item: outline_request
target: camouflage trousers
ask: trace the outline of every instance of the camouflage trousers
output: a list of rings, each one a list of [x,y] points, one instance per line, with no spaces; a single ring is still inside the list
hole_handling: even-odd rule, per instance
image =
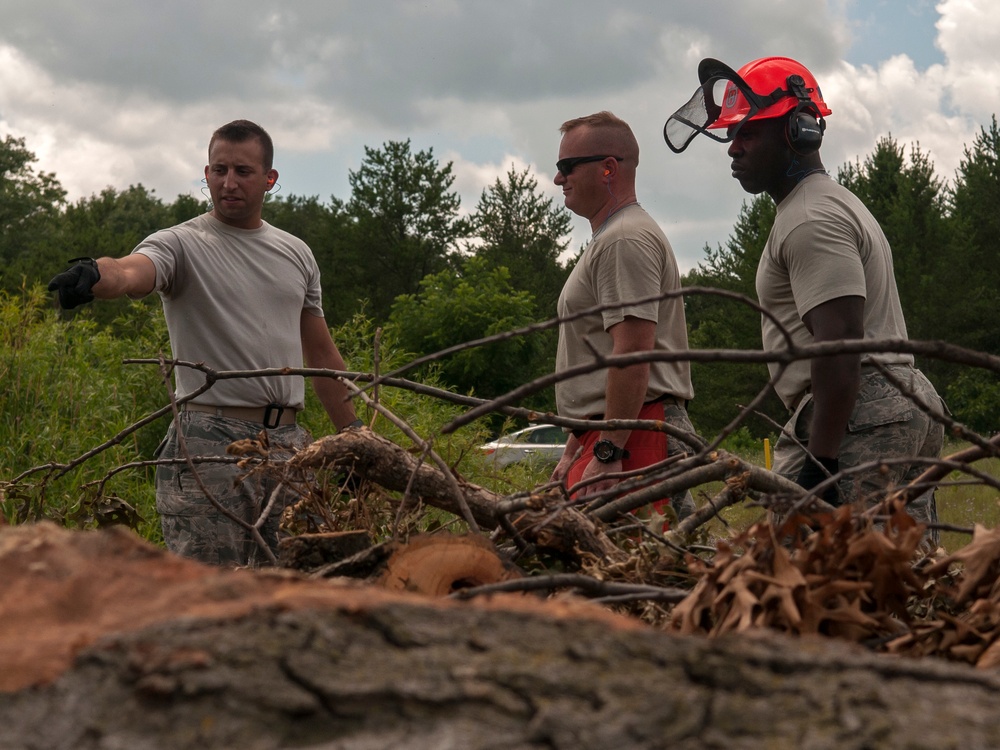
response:
[[[899,459],[932,459],[939,458],[943,443],[944,426],[935,421],[877,370],[863,367],[859,393],[841,445],[839,463],[841,471],[849,472],[839,480],[840,496],[849,502],[863,503],[869,507],[883,498],[889,490],[912,481],[929,465],[924,461],[901,461],[871,466],[853,473],[853,469],[877,461]],[[794,481],[805,461],[804,446],[808,444],[813,412],[812,394],[808,392],[797,406],[775,446],[773,471]],[[893,365],[886,369],[921,401],[942,414],[946,408],[933,386],[919,370],[907,365]],[[909,503],[906,511],[920,523],[936,523],[938,519],[934,489],[929,489]],[[939,539],[939,530],[931,529],[926,536],[937,546]]]
[[[260,534],[277,556],[278,528],[283,508],[301,498],[293,487],[267,471],[240,468],[226,452],[228,445],[239,440],[257,438],[264,429],[261,424],[217,416],[208,413],[183,411],[172,422],[158,451],[158,458],[175,462],[156,466],[156,503],[167,548],[176,554],[210,564],[226,566],[256,566],[267,564],[268,558],[248,529],[230,519],[215,506],[205,492],[234,516],[251,525],[257,522],[276,491],[277,497],[267,518],[260,528]],[[270,459],[287,459],[294,449],[300,449],[312,443],[312,436],[303,428],[294,424],[266,430]],[[188,456],[197,459],[191,466],[186,460],[179,440],[182,435]],[[230,463],[207,461],[214,458],[226,458]]]

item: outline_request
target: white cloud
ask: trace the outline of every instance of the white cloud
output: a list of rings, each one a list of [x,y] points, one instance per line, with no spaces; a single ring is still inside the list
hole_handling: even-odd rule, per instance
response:
[[[440,160],[453,162],[464,211],[472,210],[483,189],[511,168],[530,166],[546,193],[560,199],[551,182],[562,120],[607,108],[630,121],[643,149],[638,188],[640,201],[663,224],[685,270],[701,260],[703,246],[726,242],[745,196],[729,176],[724,148],[703,138],[678,157],[661,142],[662,121],[695,89],[697,61],[709,55],[735,66],[769,53],[797,57],[816,74],[833,109],[823,154],[830,170],[869,154],[878,138],[889,134],[905,145],[918,142],[944,177],[952,177],[964,147],[1000,108],[1000,5],[987,0],[942,0],[936,7],[936,42],[944,63],[920,67],[914,50],[886,48],[875,64],[855,64],[845,57],[854,39],[869,29],[850,15],[882,8],[852,0],[801,0],[793,5],[786,0],[737,4],[721,1],[640,0],[618,5],[595,1],[520,0],[469,3],[456,0],[306,0],[284,5],[258,0],[95,1],[83,4],[61,0],[28,3],[0,0],[0,135],[18,135],[75,198],[140,182],[166,199],[199,189],[209,132],[238,116],[258,120],[274,135],[282,187],[288,193],[349,198],[348,170],[359,167],[366,147],[411,137],[414,149],[432,148]],[[587,235],[587,222],[574,217],[574,247]]]

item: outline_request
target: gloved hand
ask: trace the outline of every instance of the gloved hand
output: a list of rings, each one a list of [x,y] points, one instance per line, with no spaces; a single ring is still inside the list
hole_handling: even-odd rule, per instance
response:
[[[92,288],[101,278],[96,260],[89,258],[75,258],[68,261],[74,264],[69,269],[58,274],[48,283],[48,291],[58,291],[58,295],[60,306],[65,309],[71,309],[83,304],[91,302],[94,298]]]
[[[816,457],[812,458],[807,458],[795,481],[806,490],[810,490],[833,475],[839,473],[839,460],[835,458]],[[841,499],[837,484],[833,482],[817,495],[835,508],[841,504]]]

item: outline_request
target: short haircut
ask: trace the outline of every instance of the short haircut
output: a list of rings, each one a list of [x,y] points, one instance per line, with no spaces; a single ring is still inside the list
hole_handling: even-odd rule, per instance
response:
[[[272,170],[274,151],[272,139],[264,129],[252,121],[241,119],[231,122],[218,128],[212,135],[209,145],[209,155],[216,140],[221,140],[232,143],[241,143],[255,139],[261,143],[263,150],[263,164],[265,171]]]
[[[639,145],[630,126],[626,122],[609,111],[601,111],[594,114],[576,118],[564,122],[560,128],[560,133],[565,134],[579,127],[587,127],[594,135],[594,139],[599,149],[608,154],[627,158],[632,157],[638,164]]]

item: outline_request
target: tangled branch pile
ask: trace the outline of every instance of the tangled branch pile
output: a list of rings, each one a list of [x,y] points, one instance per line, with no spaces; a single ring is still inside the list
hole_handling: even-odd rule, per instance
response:
[[[682,556],[658,540],[638,542],[633,532],[622,545],[610,542],[608,526],[592,520],[557,493],[535,494],[503,525],[503,498],[459,481],[471,514],[512,552],[516,536],[534,552],[544,549],[558,557],[558,575],[533,556],[527,565],[522,545],[520,563],[531,575],[492,586],[473,575],[473,587],[459,593],[464,597],[500,590],[540,590],[570,590],[587,595],[656,626],[676,632],[712,637],[763,629],[795,635],[819,635],[855,642],[881,652],[914,657],[935,657],[987,667],[997,665],[1000,655],[1000,532],[977,527],[972,543],[951,556],[923,556],[924,531],[897,500],[879,526],[845,506],[830,512],[790,517],[777,527],[763,521],[730,538],[716,541],[713,555],[689,551]],[[414,501],[451,510],[456,507],[449,484],[431,467],[418,465],[395,445],[370,434],[322,439],[296,458],[299,465],[350,467],[352,471],[387,489],[408,487]],[[728,455],[720,457],[733,478],[748,476]],[[452,579],[464,581],[459,568]],[[380,503],[389,497],[380,491]]]

